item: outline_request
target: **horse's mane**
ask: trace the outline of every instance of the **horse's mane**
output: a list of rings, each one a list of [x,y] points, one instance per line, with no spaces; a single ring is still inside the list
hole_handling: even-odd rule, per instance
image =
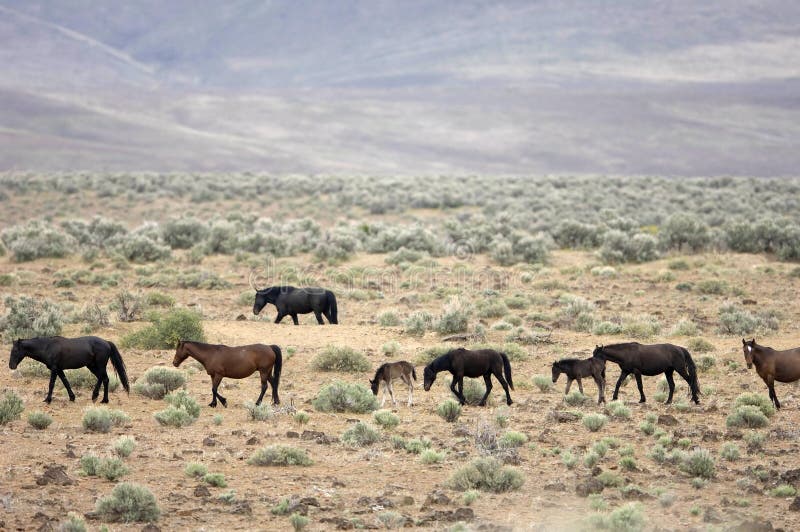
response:
[[[641,345],[639,342],[625,342],[627,343],[622,343],[610,344],[602,346],[603,351],[604,350],[610,348],[624,348]]]
[[[375,375],[372,380],[374,381],[378,379],[380,374],[381,374],[385,367],[386,367],[390,364],[388,363],[384,363],[378,367],[376,371]]]
[[[580,359],[574,358],[564,358],[566,359],[561,359],[553,363],[556,365],[564,363],[569,364],[573,364],[581,361]]]

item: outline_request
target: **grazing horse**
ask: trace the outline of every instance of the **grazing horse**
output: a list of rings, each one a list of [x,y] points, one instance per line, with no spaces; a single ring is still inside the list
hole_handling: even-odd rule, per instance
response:
[[[605,402],[604,394],[605,386],[605,360],[598,357],[592,357],[584,360],[574,359],[563,359],[552,364],[552,380],[554,384],[562,373],[566,374],[567,380],[565,394],[568,394],[573,380],[577,381],[581,394],[583,394],[583,390],[581,378],[592,377],[598,387],[599,393],[598,404]]]
[[[92,395],[93,403],[98,398],[101,382],[104,387],[102,403],[108,403],[108,388],[109,380],[106,368],[109,358],[126,392],[129,392],[129,383],[124,362],[115,344],[95,336],[90,336],[75,338],[66,338],[59,336],[28,339],[19,339],[13,342],[9,363],[9,369],[16,369],[20,361],[26,356],[45,365],[51,371],[48,392],[44,402],[51,403],[56,376],[60,378],[67,391],[70,401],[75,401],[75,396],[63,370],[87,367],[97,379]]]
[[[766,346],[758,345],[754,338],[749,341],[742,339],[744,355],[748,369],[754,365],[759,376],[763,379],[769,390],[769,396],[776,408],[780,410],[781,406],[774,389],[774,381],[787,383],[796,381],[800,379],[800,348],[796,348],[778,351]]]
[[[261,381],[261,392],[255,404],[260,405],[269,383],[272,385],[272,392],[273,404],[279,404],[278,389],[282,365],[282,352],[278,345],[272,345],[256,344],[232,347],[189,341],[179,341],[176,350],[173,364],[176,368],[188,357],[192,357],[203,365],[212,380],[212,401],[209,406],[216,407],[218,398],[224,407],[228,407],[226,399],[218,393],[219,384],[224,377],[243,379],[259,370]]]
[[[435,380],[437,372],[448,371],[454,376],[450,386],[451,390],[459,400],[460,404],[466,404],[466,400],[463,394],[463,377],[475,378],[483,376],[485,383],[486,391],[478,406],[484,406],[492,388],[491,375],[493,374],[504,389],[508,405],[512,405],[509,388],[514,390],[510,365],[507,355],[490,349],[485,349],[472,351],[462,348],[456,348],[437,358],[424,368],[424,390],[428,391]]]
[[[369,380],[373,394],[377,396],[380,384],[384,383],[382,402],[381,403],[381,408],[384,404],[386,399],[387,388],[393,404],[396,407],[396,402],[393,395],[392,380],[401,379],[408,387],[408,406],[413,406],[413,380],[417,379],[414,366],[406,361],[397,361],[399,362],[383,363],[377,370],[373,379]]]
[[[319,324],[324,325],[323,314],[330,324],[338,324],[338,313],[335,295],[329,290],[318,288],[297,288],[290,286],[276,286],[257,290],[253,308],[253,314],[258,315],[265,305],[269,303],[274,304],[277,309],[277,315],[274,323],[279,323],[287,315],[291,317],[295,325],[299,324],[297,315],[313,312]]]
[[[612,400],[617,400],[620,386],[626,377],[631,374],[635,376],[640,396],[640,404],[646,401],[642,385],[642,375],[652,376],[664,373],[669,387],[669,395],[665,404],[671,404],[675,387],[672,373],[676,371],[689,383],[692,400],[699,405],[698,396],[700,392],[697,376],[696,366],[689,353],[685,348],[671,344],[661,344],[645,345],[635,342],[603,346],[596,346],[592,356],[618,364],[622,372],[616,384]]]

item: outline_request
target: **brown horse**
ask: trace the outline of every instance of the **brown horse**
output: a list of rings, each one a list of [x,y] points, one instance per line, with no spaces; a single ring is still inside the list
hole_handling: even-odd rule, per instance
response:
[[[604,393],[605,387],[605,360],[598,357],[592,357],[584,360],[574,359],[563,359],[552,364],[552,383],[556,383],[561,373],[565,373],[567,380],[565,394],[568,394],[573,380],[577,381],[581,395],[584,393],[582,385],[581,378],[592,377],[597,385],[599,390],[598,403],[605,403]]]
[[[769,392],[769,396],[776,408],[780,410],[781,406],[774,389],[774,381],[787,383],[800,380],[800,348],[796,348],[778,351],[766,346],[758,345],[754,338],[749,341],[742,339],[745,360],[748,368],[752,368],[755,363],[757,373],[767,385]]]
[[[463,394],[463,377],[477,378],[483,376],[486,390],[478,406],[485,406],[488,397],[492,389],[491,377],[493,374],[505,391],[507,404],[511,405],[513,401],[510,396],[509,389],[514,390],[510,363],[506,354],[489,349],[473,350],[458,348],[450,351],[434,360],[424,368],[424,390],[429,391],[439,372],[448,371],[453,375],[450,389],[462,405],[466,404],[466,400]]]
[[[392,381],[396,379],[402,380],[409,387],[408,406],[413,406],[413,381],[416,380],[416,373],[413,365],[406,361],[397,361],[399,362],[383,363],[377,370],[373,379],[369,380],[373,394],[377,396],[380,384],[384,384],[381,407],[385,404],[387,388],[388,389],[393,405],[396,406],[396,402],[393,394]]]
[[[272,385],[272,392],[273,404],[279,404],[278,389],[282,363],[282,356],[281,349],[276,345],[255,344],[231,347],[223,345],[216,345],[190,341],[179,341],[173,362],[173,366],[177,367],[188,357],[192,357],[202,364],[212,379],[212,402],[208,405],[213,408],[217,406],[217,399],[227,408],[226,399],[218,393],[219,384],[224,377],[239,379],[248,377],[259,370],[261,381],[261,392],[255,404],[260,405],[269,383]]]

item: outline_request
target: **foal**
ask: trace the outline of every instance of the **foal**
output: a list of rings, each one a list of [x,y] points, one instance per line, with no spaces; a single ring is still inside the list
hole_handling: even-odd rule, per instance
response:
[[[393,395],[392,380],[401,379],[408,387],[408,406],[413,406],[413,382],[416,378],[414,366],[405,361],[397,361],[399,362],[383,363],[377,370],[373,379],[370,380],[372,393],[377,396],[380,384],[382,381],[384,384],[381,408],[384,404],[386,399],[386,391],[388,389],[393,405],[397,404]]]
[[[567,378],[565,394],[568,394],[573,380],[577,381],[581,394],[584,393],[582,385],[581,378],[592,377],[598,387],[599,393],[598,404],[605,402],[604,394],[605,384],[605,360],[598,357],[592,357],[584,360],[574,359],[564,359],[553,363],[552,368],[552,380],[554,384],[562,372]]]
[[[742,339],[744,354],[748,369],[755,365],[758,375],[763,379],[769,390],[769,396],[776,408],[780,410],[781,406],[774,389],[774,382],[792,382],[800,380],[800,348],[778,351],[766,346],[758,345],[754,339],[747,341]]]

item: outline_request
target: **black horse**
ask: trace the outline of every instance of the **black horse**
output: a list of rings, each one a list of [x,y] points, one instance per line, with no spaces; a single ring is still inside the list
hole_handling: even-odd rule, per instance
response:
[[[330,324],[338,324],[336,296],[329,290],[318,288],[297,288],[290,286],[276,286],[257,290],[253,309],[253,313],[257,315],[267,303],[275,304],[278,312],[274,323],[278,323],[287,315],[291,316],[294,324],[298,325],[297,314],[314,313],[319,324],[325,324],[322,318],[323,314]]]
[[[620,386],[626,377],[631,374],[635,376],[640,396],[640,404],[646,401],[642,385],[642,375],[652,376],[664,373],[669,387],[669,394],[666,404],[671,404],[675,387],[673,376],[673,372],[677,371],[689,385],[692,399],[698,405],[700,391],[697,376],[696,366],[689,353],[685,348],[671,344],[663,344],[643,345],[636,342],[604,346],[596,346],[592,356],[618,364],[621,370],[621,374],[617,382],[612,400],[617,400]]]
[[[592,377],[598,387],[599,392],[598,403],[605,403],[604,393],[605,387],[605,361],[601,357],[592,357],[584,360],[574,359],[563,359],[552,364],[552,382],[556,383],[561,373],[565,373],[567,380],[565,394],[568,394],[573,380],[577,381],[581,394],[583,394],[583,390],[581,378]]]
[[[509,389],[514,390],[509,360],[506,354],[489,349],[471,351],[463,348],[457,348],[437,358],[424,368],[424,390],[428,391],[435,380],[437,372],[448,371],[454,376],[450,388],[463,406],[466,402],[463,392],[463,377],[477,378],[483,376],[485,383],[486,392],[478,405],[484,406],[492,388],[491,375],[493,374],[504,389],[508,405],[512,405]]]
[[[96,376],[97,381],[92,394],[92,400],[96,401],[101,383],[105,386],[102,403],[108,403],[108,386],[109,380],[106,368],[109,358],[126,392],[129,392],[129,383],[124,362],[117,348],[113,343],[94,336],[71,338],[56,336],[27,339],[19,339],[13,342],[9,363],[9,369],[16,369],[20,361],[26,356],[42,363],[51,371],[48,393],[45,399],[46,404],[51,402],[56,376],[60,378],[68,393],[70,401],[75,401],[75,396],[63,370],[86,367]]]

